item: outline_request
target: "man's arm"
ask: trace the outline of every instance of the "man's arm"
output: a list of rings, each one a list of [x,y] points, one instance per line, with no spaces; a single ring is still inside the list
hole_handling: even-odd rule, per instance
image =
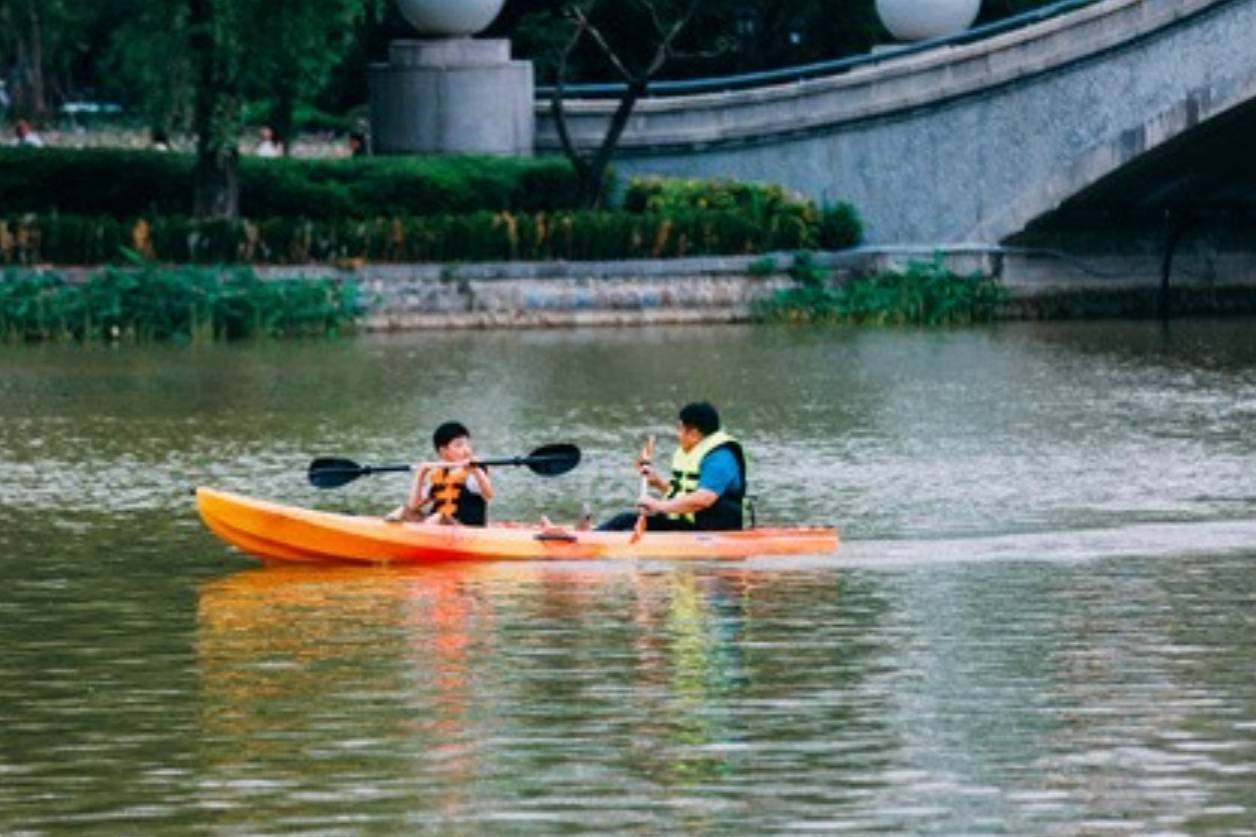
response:
[[[715,504],[720,495],[707,489],[700,488],[695,491],[679,495],[671,499],[651,498],[645,498],[638,503],[639,507],[652,514],[692,514],[703,510]]]
[[[648,498],[638,505],[650,513],[675,514],[692,514],[713,506],[728,489],[739,477],[739,469],[736,458],[729,450],[721,449],[704,458],[700,471],[698,488],[694,491],[681,494],[669,500]]]

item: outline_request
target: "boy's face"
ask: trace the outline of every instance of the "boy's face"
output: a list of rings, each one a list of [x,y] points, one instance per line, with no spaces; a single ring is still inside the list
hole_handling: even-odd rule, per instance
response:
[[[438,453],[442,460],[452,462],[468,459],[473,456],[473,452],[469,436],[458,436],[444,446],[438,449]]]

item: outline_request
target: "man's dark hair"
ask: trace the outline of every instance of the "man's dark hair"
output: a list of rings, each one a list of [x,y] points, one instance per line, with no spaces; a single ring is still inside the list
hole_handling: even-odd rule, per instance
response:
[[[715,407],[706,401],[688,403],[680,410],[678,418],[681,423],[698,430],[706,437],[720,430],[721,425],[719,415]]]
[[[432,438],[434,447],[438,451],[459,437],[470,437],[470,431],[462,424],[455,421],[442,423],[435,431]]]

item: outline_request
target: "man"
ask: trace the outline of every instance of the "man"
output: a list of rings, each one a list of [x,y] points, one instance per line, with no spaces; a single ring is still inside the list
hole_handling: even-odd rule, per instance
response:
[[[638,502],[638,513],[620,514],[600,526],[603,531],[633,530],[639,513],[648,515],[646,526],[648,531],[731,530],[744,528],[743,504],[746,492],[746,465],[742,447],[735,439],[722,431],[718,412],[709,402],[688,403],[679,412],[677,428],[678,448],[673,456],[670,479],[664,478],[648,461],[638,460],[638,469],[650,485],[666,493],[664,498],[644,497]]]

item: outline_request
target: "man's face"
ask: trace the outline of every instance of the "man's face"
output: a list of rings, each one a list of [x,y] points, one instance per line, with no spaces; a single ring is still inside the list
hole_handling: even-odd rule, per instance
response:
[[[688,452],[702,440],[703,436],[700,431],[681,422],[677,422],[677,438],[682,449]]]

